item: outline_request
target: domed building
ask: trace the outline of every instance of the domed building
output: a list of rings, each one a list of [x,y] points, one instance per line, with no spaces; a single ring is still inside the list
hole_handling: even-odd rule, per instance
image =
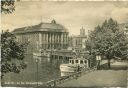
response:
[[[15,29],[15,30],[12,32],[16,35],[17,39],[18,42],[23,42],[21,43],[29,42],[29,50],[32,51],[38,51],[40,49],[67,49],[68,47],[68,36],[69,32],[68,31],[65,27],[60,24],[57,24],[55,20],[52,20],[51,23],[45,23],[41,22],[40,24],[32,26],[24,27]]]

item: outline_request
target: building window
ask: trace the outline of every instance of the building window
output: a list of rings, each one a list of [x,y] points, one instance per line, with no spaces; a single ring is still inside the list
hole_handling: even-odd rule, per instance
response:
[[[72,64],[74,64],[74,60],[72,60]]]
[[[69,62],[70,63],[72,63],[71,59]]]
[[[78,63],[78,60],[74,61],[77,63]]]
[[[84,63],[86,64],[87,62],[85,59]]]
[[[80,64],[83,64],[83,60],[80,60]]]

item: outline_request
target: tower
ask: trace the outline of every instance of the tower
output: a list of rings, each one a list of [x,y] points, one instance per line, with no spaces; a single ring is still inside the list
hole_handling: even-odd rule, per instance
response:
[[[80,30],[80,36],[85,36],[85,29],[82,27]]]

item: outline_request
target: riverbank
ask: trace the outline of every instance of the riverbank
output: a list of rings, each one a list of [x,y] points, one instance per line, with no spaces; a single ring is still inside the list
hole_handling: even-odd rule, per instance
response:
[[[60,87],[126,87],[127,85],[127,70],[98,70],[93,72],[92,72],[88,74],[82,76],[77,79],[74,79],[66,82],[59,85],[57,86]]]
[[[111,68],[112,69],[108,70],[107,63],[106,63],[100,67],[100,70],[97,70],[93,72],[86,74],[82,76],[77,79],[74,79],[66,82],[59,85],[57,86],[62,87],[126,87],[127,85],[127,62],[113,62],[115,63],[111,63]]]

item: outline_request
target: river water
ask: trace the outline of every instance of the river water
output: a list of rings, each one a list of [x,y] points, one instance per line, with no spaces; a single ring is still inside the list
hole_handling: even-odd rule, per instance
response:
[[[59,67],[62,62],[64,62],[63,60],[59,60],[55,58],[48,58],[40,57],[38,58],[39,60],[37,64],[35,59],[37,59],[31,55],[27,55],[24,60],[25,62],[26,64],[27,62],[27,68],[23,70],[18,74],[14,73],[10,73],[6,74],[3,80],[4,80],[5,84],[10,84],[8,85],[14,84],[18,85],[16,86],[29,82],[33,83],[39,81],[37,82],[41,82],[43,83],[53,79],[59,78],[61,74],[60,71]]]

